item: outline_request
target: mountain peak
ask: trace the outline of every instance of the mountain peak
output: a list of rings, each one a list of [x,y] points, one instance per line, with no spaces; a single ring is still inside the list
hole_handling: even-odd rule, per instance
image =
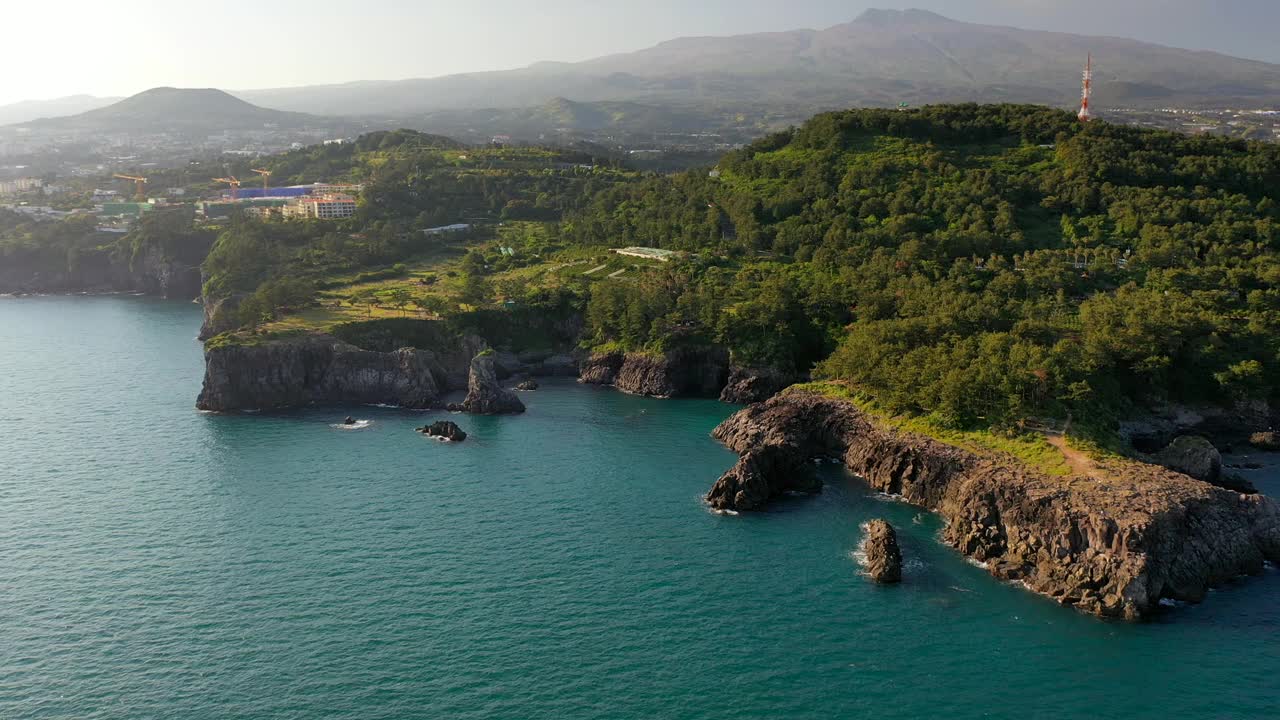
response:
[[[855,19],[855,23],[879,26],[888,26],[910,24],[920,24],[955,23],[951,19],[930,11],[918,9],[895,10],[891,9],[876,9],[872,8],[865,11]]]

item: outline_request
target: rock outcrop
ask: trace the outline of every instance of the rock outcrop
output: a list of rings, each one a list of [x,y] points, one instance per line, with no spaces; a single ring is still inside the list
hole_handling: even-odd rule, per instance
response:
[[[516,385],[515,390],[523,392],[530,392],[537,391],[540,387],[539,383],[535,380],[531,379],[527,379]]]
[[[453,442],[461,442],[466,440],[468,436],[457,424],[450,421],[438,421],[427,426],[418,429],[417,432],[427,436]]]
[[[706,498],[715,509],[731,511],[755,511],[763,509],[770,501],[786,494],[816,494],[822,492],[822,483],[813,471],[802,449],[790,444],[764,444],[746,449],[738,463],[718,481]]]
[[[1253,433],[1250,437],[1250,444],[1258,449],[1266,451],[1280,451],[1280,433],[1273,431]]]
[[[1239,492],[1256,493],[1257,489],[1252,483],[1241,477],[1224,472],[1224,466],[1221,454],[1218,450],[1208,439],[1197,436],[1182,436],[1175,439],[1169,446],[1157,453],[1142,457],[1147,461],[1214,485]]]
[[[205,346],[206,375],[198,407],[216,411],[293,408],[314,404],[384,404],[415,408],[443,407],[442,397],[445,393],[472,389],[472,360],[482,352],[493,359],[491,368],[497,380],[505,376],[495,362],[505,354],[490,351],[488,341],[473,334],[454,334],[443,325],[427,321],[373,322],[334,327],[333,334],[307,333],[267,339],[244,333],[214,340]],[[578,364],[572,356],[545,353],[506,354],[512,363],[506,376],[572,375]],[[504,390],[497,398],[515,395]],[[206,305],[206,315],[218,315]]]
[[[613,385],[624,362],[624,354],[615,352],[591,354],[582,364],[579,371],[579,383],[594,385]]]
[[[1093,614],[1134,619],[1153,614],[1162,598],[1199,602],[1210,588],[1241,575],[1259,573],[1267,560],[1280,560],[1280,506],[1264,496],[1228,491],[1158,466],[1135,463],[1107,463],[1105,479],[1051,477],[1006,458],[980,456],[924,437],[885,428],[845,401],[794,389],[739,412],[719,426],[713,435],[742,455],[739,466],[724,475],[707,497],[712,507],[728,510],[759,509],[761,496],[776,497],[786,486],[785,476],[816,456],[836,456],[877,491],[900,496],[910,503],[938,512],[947,522],[944,541],[986,566],[994,576],[1022,583],[1031,590]]]
[[[724,387],[728,374],[728,353],[721,347],[677,349],[663,354],[639,353],[607,353],[592,355],[581,367],[580,381],[587,384],[612,385],[618,390],[631,394],[662,398],[683,397],[716,397]]]
[[[483,415],[520,414],[526,411],[524,404],[515,393],[502,387],[498,379],[494,356],[490,353],[482,353],[471,360],[468,384],[468,393],[460,408],[464,412]]]
[[[202,391],[197,402],[198,409],[218,412],[239,410],[295,408],[315,404],[383,404],[422,409],[438,405],[443,388],[440,379],[447,374],[435,353],[424,350],[403,349],[389,354],[363,350],[326,335],[309,335],[252,344],[228,345],[206,348],[206,372]]]
[[[1148,457],[1149,461],[1208,483],[1217,484],[1222,476],[1222,458],[1220,453],[1208,439],[1197,436],[1182,436],[1177,438],[1161,451]]]
[[[870,578],[879,583],[892,584],[902,581],[902,557],[895,531],[887,521],[880,519],[870,521],[864,527],[865,532],[862,549],[865,560],[865,571]]]
[[[796,379],[771,368],[748,368],[733,366],[730,371],[727,381],[720,395],[720,400],[727,403],[744,405],[763,402],[797,381]]]

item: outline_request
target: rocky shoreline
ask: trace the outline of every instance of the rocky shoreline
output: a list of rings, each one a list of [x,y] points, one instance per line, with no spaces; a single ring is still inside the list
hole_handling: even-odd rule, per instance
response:
[[[712,487],[706,500],[715,510],[758,511],[783,494],[820,492],[823,486],[811,469],[814,457],[836,457],[874,488],[940,514],[948,522],[942,539],[1004,580],[1020,582],[1033,591],[1099,616],[1139,619],[1153,614],[1164,599],[1197,602],[1212,587],[1238,576],[1260,572],[1267,560],[1280,561],[1280,506],[1259,494],[1221,487],[1163,467],[1136,462],[1112,463],[1104,478],[1048,476],[1009,458],[982,456],[923,437],[886,428],[846,401],[795,388],[743,409],[718,427],[713,435],[739,454],[741,460]],[[777,374],[731,368],[726,355],[688,351],[660,356],[616,353],[579,359],[565,354],[497,352],[476,335],[454,338],[432,349],[367,350],[326,334],[312,333],[243,344],[211,343],[206,349],[206,376],[197,407],[209,411],[284,409],[320,404],[384,404],[416,409],[445,408],[445,394],[468,389],[468,399],[458,409],[479,413],[521,412],[523,404],[499,379],[578,375],[581,383],[611,385],[624,392],[661,397],[731,395],[734,387],[761,393],[786,380]]]
[[[360,346],[328,333],[310,332],[274,338],[248,337],[206,344],[206,372],[198,408],[211,411],[282,409],[318,404],[388,404],[411,408],[441,407],[441,397],[450,392],[468,390],[473,358],[496,345],[478,336],[445,337],[409,344],[391,336],[372,343],[359,340]],[[690,397],[720,398],[723,402],[745,404],[764,400],[800,379],[766,368],[743,368],[732,365],[728,351],[715,347],[693,347],[660,354],[638,353],[598,353],[584,357],[564,347],[559,351],[492,350],[482,368],[495,379],[553,377],[575,377],[583,384],[608,386],[630,394],[661,398]],[[224,331],[236,305],[235,298],[204,304],[205,320],[199,337],[206,342]],[[503,396],[499,405],[513,407],[520,401]]]
[[[1095,615],[1139,620],[1156,612],[1162,599],[1199,602],[1210,588],[1242,575],[1261,573],[1266,561],[1280,561],[1280,505],[1263,496],[1227,490],[1155,465],[1117,462],[1102,478],[1048,476],[1009,459],[980,456],[927,438],[886,428],[846,401],[795,389],[740,411],[717,428],[713,435],[742,456],[738,464],[718,481],[706,498],[713,508],[738,511],[759,510],[782,493],[820,489],[807,467],[814,456],[836,457],[875,489],[940,514],[947,523],[942,539],[1001,579],[1020,582],[1033,591]]]

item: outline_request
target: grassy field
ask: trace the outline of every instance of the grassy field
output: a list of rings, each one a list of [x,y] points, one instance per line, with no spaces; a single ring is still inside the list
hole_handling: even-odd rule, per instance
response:
[[[550,224],[534,222],[511,222],[498,227],[492,239],[476,243],[447,244],[393,267],[323,277],[315,306],[282,317],[259,328],[262,335],[304,330],[322,331],[341,323],[390,318],[433,318],[456,309],[475,309],[463,301],[466,279],[462,270],[463,259],[470,250],[477,250],[493,261],[486,279],[492,290],[491,302],[516,301],[527,289],[584,288],[595,282],[626,282],[664,265],[658,261],[617,255],[607,248],[564,247],[556,241]]]

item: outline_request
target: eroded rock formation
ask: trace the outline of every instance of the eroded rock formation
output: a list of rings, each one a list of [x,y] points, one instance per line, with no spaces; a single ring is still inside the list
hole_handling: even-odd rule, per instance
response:
[[[499,381],[493,353],[482,353],[471,360],[468,384],[468,393],[460,408],[466,413],[485,415],[518,414],[526,411],[524,404],[515,393],[502,387]]]
[[[738,466],[724,475],[707,497],[713,507],[729,510],[759,509],[762,497],[773,498],[787,489],[786,474],[816,456],[837,456],[876,490],[901,496],[908,502],[938,512],[947,522],[943,540],[983,564],[998,578],[1020,581],[1032,590],[1082,610],[1104,616],[1138,618],[1154,612],[1163,598],[1199,602],[1209,588],[1238,576],[1261,572],[1266,560],[1280,560],[1280,506],[1264,496],[1229,491],[1158,466],[1135,463],[1108,463],[1106,479],[1051,477],[1008,459],[984,457],[923,437],[884,428],[844,401],[793,389],[766,402],[743,409],[718,427],[713,435],[743,456]]]
[[[892,584],[902,581],[902,556],[897,540],[896,532],[888,522],[881,519],[871,521],[865,525],[862,551],[865,557],[865,571],[870,578],[879,583]]]

